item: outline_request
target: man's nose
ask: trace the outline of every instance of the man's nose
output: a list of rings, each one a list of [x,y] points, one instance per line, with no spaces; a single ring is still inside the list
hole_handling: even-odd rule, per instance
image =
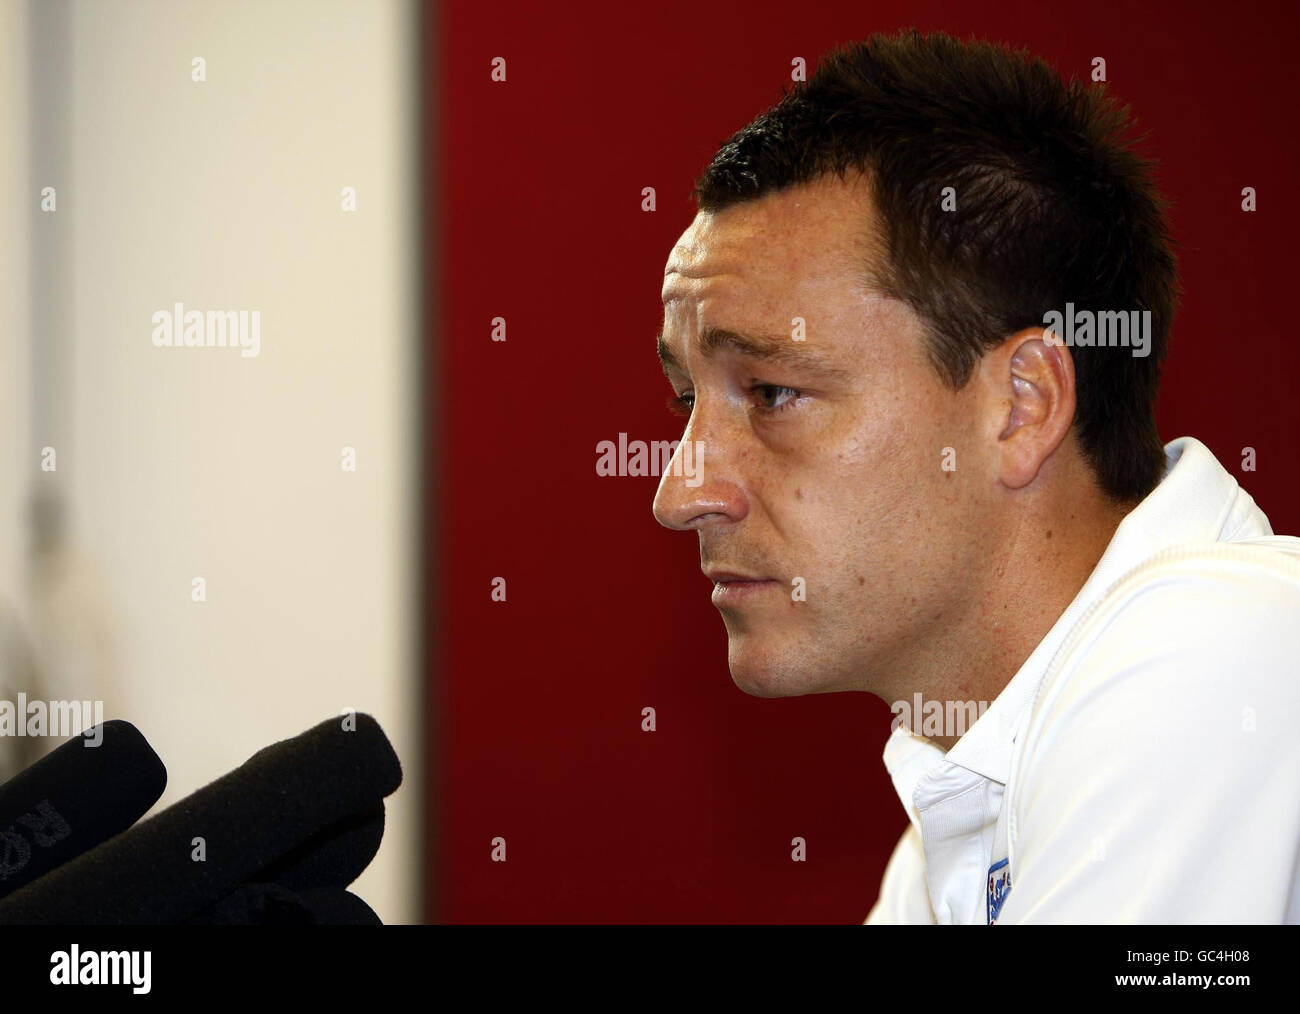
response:
[[[741,485],[732,474],[719,450],[719,442],[693,438],[689,427],[663,474],[653,502],[653,513],[661,525],[674,530],[693,530],[714,522],[733,522],[741,520],[747,512],[747,500]]]

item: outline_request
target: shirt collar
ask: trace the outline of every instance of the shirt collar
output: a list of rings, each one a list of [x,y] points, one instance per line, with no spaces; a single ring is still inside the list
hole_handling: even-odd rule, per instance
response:
[[[1162,480],[1142,502],[1123,519],[1090,577],[1051,629],[996,698],[949,751],[900,724],[884,744],[884,763],[910,820],[920,828],[912,798],[919,779],[946,761],[1005,786],[1017,734],[1030,698],[1065,638],[1083,613],[1117,581],[1149,557],[1166,548],[1185,543],[1225,541],[1273,534],[1267,518],[1203,443],[1191,437],[1181,437],[1165,446],[1166,466]]]

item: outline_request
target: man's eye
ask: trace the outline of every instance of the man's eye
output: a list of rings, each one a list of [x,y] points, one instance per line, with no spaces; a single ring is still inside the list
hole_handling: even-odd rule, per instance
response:
[[[765,412],[779,412],[791,407],[799,396],[800,391],[779,385],[767,384],[756,384],[751,390],[758,396],[760,409]]]
[[[694,399],[693,393],[685,393],[681,395],[670,397],[667,401],[667,406],[673,413],[685,418],[689,418],[693,409]]]
[[[750,390],[758,398],[760,411],[767,413],[774,413],[782,411],[794,405],[800,394],[798,390],[780,385],[768,384],[755,384]],[[690,392],[671,397],[667,401],[667,406],[673,413],[688,419],[693,411],[695,396]]]

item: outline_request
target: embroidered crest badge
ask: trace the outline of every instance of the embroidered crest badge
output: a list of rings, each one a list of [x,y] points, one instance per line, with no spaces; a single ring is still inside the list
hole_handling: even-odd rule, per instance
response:
[[[1008,860],[1004,858],[989,868],[987,879],[987,925],[995,924],[1003,904],[1011,888],[1010,872],[1008,868]]]

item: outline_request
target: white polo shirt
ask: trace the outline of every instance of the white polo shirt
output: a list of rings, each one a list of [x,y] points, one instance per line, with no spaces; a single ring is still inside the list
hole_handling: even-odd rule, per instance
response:
[[[1166,445],[1167,468],[1161,483],[1122,521],[1092,574],[1064,613],[983,715],[947,750],[900,725],[885,743],[884,762],[910,821],[885,868],[880,895],[865,923],[1300,923],[1300,538],[1274,536],[1266,516],[1201,442],[1186,436]]]

